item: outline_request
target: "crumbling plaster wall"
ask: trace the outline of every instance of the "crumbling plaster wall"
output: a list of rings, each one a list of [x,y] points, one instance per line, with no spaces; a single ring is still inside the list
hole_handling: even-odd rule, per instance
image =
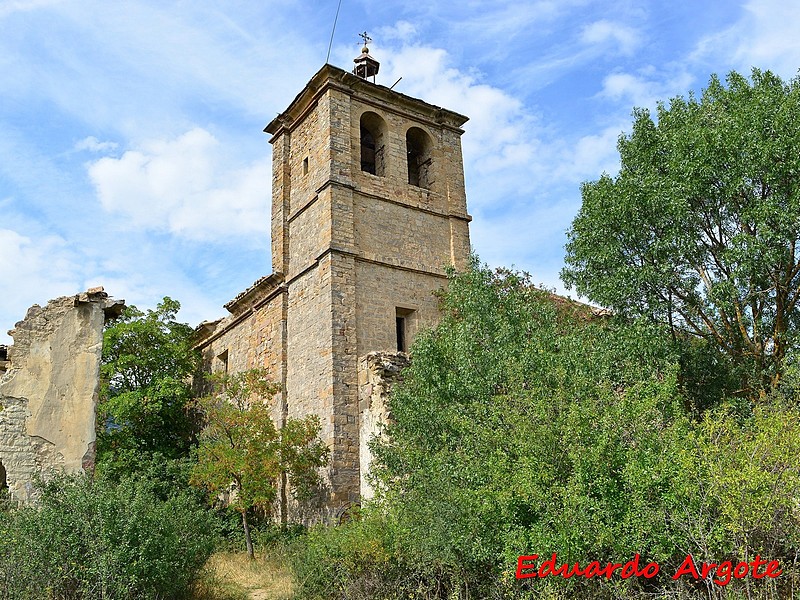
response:
[[[102,347],[103,326],[107,316],[118,315],[125,301],[110,300],[102,288],[93,288],[81,294],[51,300],[44,308],[34,304],[10,333],[15,343],[9,348],[7,369],[0,379],[0,458],[6,474],[6,483],[13,498],[23,502],[30,500],[33,492],[32,483],[36,475],[46,476],[52,469],[73,473],[94,467],[95,418]]]
[[[383,436],[383,427],[392,419],[388,400],[392,387],[401,380],[401,373],[410,363],[409,355],[401,352],[371,352],[359,359],[358,376],[359,409],[360,417],[359,437],[360,455],[360,493],[362,501],[371,499],[375,493],[368,477],[372,461],[372,453],[369,445],[374,438]]]

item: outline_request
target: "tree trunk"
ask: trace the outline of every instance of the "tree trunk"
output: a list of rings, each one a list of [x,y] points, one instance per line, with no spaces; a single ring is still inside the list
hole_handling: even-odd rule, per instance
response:
[[[242,519],[247,551],[249,557],[252,561],[254,558],[254,552],[249,525],[247,518],[247,513],[246,509],[242,511]]]
[[[281,473],[280,490],[280,501],[281,523],[285,530],[288,523],[288,507],[287,488],[288,484],[286,471],[284,469]]]

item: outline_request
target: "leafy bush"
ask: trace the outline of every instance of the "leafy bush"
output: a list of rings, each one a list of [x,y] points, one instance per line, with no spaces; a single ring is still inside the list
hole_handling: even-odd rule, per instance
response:
[[[796,394],[788,400],[764,398],[753,407],[740,399],[729,407],[721,403],[715,372],[703,373],[713,362],[696,362],[683,344],[652,325],[592,316],[588,309],[535,289],[518,274],[476,268],[452,279],[442,302],[445,314],[437,330],[416,340],[412,364],[390,399],[393,418],[383,442],[374,446],[377,498],[361,522],[311,532],[294,558],[301,598],[321,598],[598,598],[691,597],[701,587],[708,597],[786,598],[797,583],[793,567],[799,555],[800,433]],[[560,563],[625,562],[640,553],[642,564],[652,561],[662,565],[658,578],[615,580],[553,577],[515,581],[518,555],[550,556],[555,551]],[[750,560],[758,552],[785,565],[787,575],[776,581],[737,580],[709,595],[705,583],[670,578],[689,552],[699,560]],[[687,384],[713,393],[710,400],[695,389],[687,402]]]
[[[181,598],[211,553],[214,543],[214,529],[208,514],[186,495],[179,495],[164,499],[144,480],[123,479],[118,485],[102,478],[95,481],[86,476],[57,476],[43,484],[39,505],[11,510],[0,524],[0,597],[4,600],[21,600],[49,598],[55,600]]]
[[[408,571],[403,569],[391,551],[391,543],[388,538],[389,530],[385,521],[375,515],[368,519],[349,522],[345,525],[337,527],[316,526],[295,542],[290,553],[298,597],[305,600],[313,600],[329,598],[346,598],[354,600],[381,598],[409,597],[408,582],[400,583]]]

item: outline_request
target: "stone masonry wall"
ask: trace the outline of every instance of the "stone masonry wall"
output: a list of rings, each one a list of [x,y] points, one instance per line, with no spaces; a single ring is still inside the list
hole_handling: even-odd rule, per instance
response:
[[[211,373],[223,372],[232,374],[255,368],[266,369],[269,380],[276,383],[285,384],[284,361],[283,362],[284,349],[283,345],[285,321],[283,315],[283,305],[286,300],[286,290],[279,288],[255,305],[216,324],[214,332],[201,348],[205,372]],[[279,392],[272,400],[270,407],[272,420],[280,426],[285,413],[283,392]],[[203,383],[202,391],[207,392],[210,388]]]
[[[210,365],[225,355],[229,372],[280,361],[283,371],[285,417],[320,416],[322,426],[321,437],[331,448],[331,463],[323,474],[329,489],[320,500],[316,514],[305,513],[304,521],[333,520],[359,500],[368,452],[364,436],[376,432],[381,415],[378,399],[364,412],[358,357],[372,351],[394,351],[398,346],[397,317],[402,317],[405,347],[411,345],[419,329],[434,326],[439,319],[436,291],[446,284],[445,269],[450,264],[463,269],[469,259],[469,235],[460,137],[465,117],[365,81],[326,64],[287,108],[266,127],[273,149],[272,210],[272,277],[282,285],[281,316],[266,303],[254,302],[248,315],[241,314],[241,300],[225,305],[233,314],[217,324],[203,324],[198,344]],[[381,167],[379,176],[361,170],[361,116],[368,112],[367,123],[380,125]],[[407,134],[412,127],[423,132],[429,143],[424,155],[430,159],[422,186],[409,184]],[[371,379],[377,394],[384,387]]]
[[[450,263],[450,223],[447,217],[408,208],[407,206],[365,196],[358,195],[355,208],[355,233],[361,256],[367,259],[393,265],[442,274]]]
[[[437,299],[433,292],[441,289],[447,282],[445,278],[424,273],[404,271],[399,269],[364,261],[356,261],[356,311],[358,322],[357,339],[359,356],[375,351],[397,351],[396,324],[397,308],[408,310],[406,336],[409,348],[420,330],[434,327],[440,319]]]
[[[44,308],[34,305],[10,333],[15,343],[9,350],[9,368],[0,380],[0,461],[5,469],[7,482],[12,497],[23,502],[30,500],[33,494],[32,481],[36,475],[46,476],[51,469],[71,473],[94,468],[95,417],[102,346],[103,327],[107,314],[119,314],[124,302],[110,300],[100,287],[81,294],[52,300]]]

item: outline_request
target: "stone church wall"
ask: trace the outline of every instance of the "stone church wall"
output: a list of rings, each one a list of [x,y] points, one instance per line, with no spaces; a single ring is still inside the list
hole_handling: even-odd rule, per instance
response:
[[[460,137],[466,117],[376,85],[326,64],[287,108],[266,127],[273,149],[271,233],[273,278],[281,288],[281,311],[269,314],[256,285],[226,306],[232,315],[218,323],[204,325],[197,340],[209,366],[222,355],[230,372],[262,366],[261,361],[273,361],[274,351],[253,350],[250,346],[281,349],[282,379],[284,417],[320,416],[321,436],[331,449],[331,460],[323,475],[329,491],[320,502],[318,514],[305,520],[332,520],[359,501],[364,469],[365,431],[374,431],[378,412],[364,412],[360,405],[359,356],[375,351],[393,352],[410,346],[419,331],[435,325],[439,318],[436,291],[446,284],[446,266],[466,267],[469,255],[469,238]],[[243,315],[245,302],[254,313]],[[374,390],[385,389],[374,381]],[[271,343],[260,342],[273,335]]]
[[[285,321],[284,314],[286,291],[284,287],[276,282],[265,282],[263,291],[254,290],[255,297],[248,302],[246,291],[241,298],[230,303],[233,314],[227,318],[215,323],[201,325],[198,329],[208,328],[211,332],[201,349],[205,372],[232,374],[255,368],[266,369],[270,380],[277,383],[284,383],[284,364],[283,357],[285,350],[283,346]],[[272,400],[271,417],[275,423],[280,424],[284,415],[283,393],[279,392]],[[198,378],[197,391],[204,394],[210,390],[210,386]]]
[[[433,293],[446,285],[446,279],[429,274],[402,270],[375,263],[358,260],[356,264],[356,308],[359,327],[357,334],[359,356],[375,351],[397,351],[396,320],[398,308],[408,311],[406,334],[409,342],[413,341],[420,330],[433,327],[440,319],[437,300]]]

